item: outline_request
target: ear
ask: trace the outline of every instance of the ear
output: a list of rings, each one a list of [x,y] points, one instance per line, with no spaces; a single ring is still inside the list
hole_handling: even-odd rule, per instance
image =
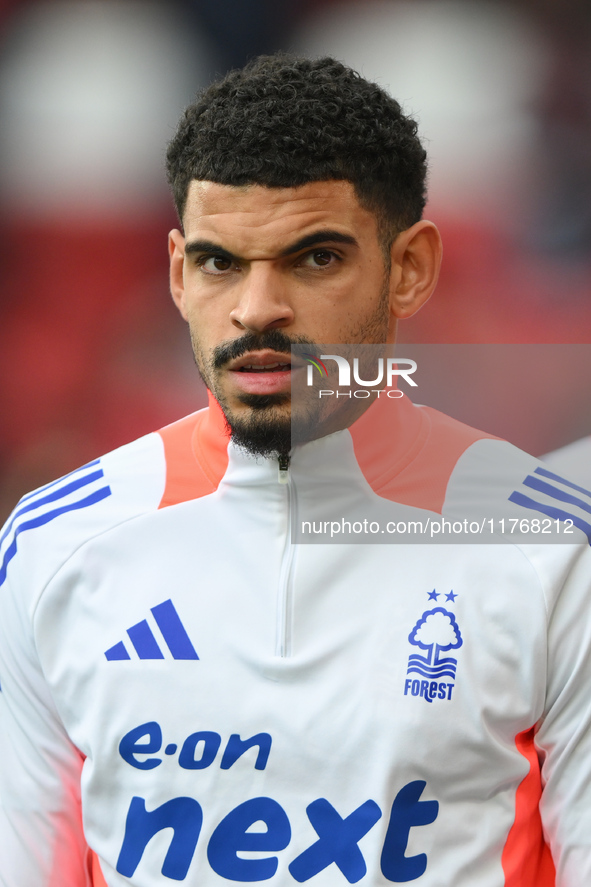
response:
[[[441,238],[437,228],[431,221],[421,220],[398,235],[391,248],[390,303],[391,311],[395,318],[404,319],[412,316],[427,302],[436,286],[441,262],[442,252]]]
[[[176,305],[184,320],[188,321],[186,306],[184,280],[184,261],[185,255],[184,251],[185,243],[185,239],[179,230],[174,229],[169,233],[168,242],[170,265],[170,287],[172,298]]]

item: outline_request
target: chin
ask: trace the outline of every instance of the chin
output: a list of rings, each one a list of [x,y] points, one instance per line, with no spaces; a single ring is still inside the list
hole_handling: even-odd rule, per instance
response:
[[[233,442],[253,455],[268,457],[288,454],[292,447],[291,419],[289,415],[266,415],[261,408],[260,412],[252,413],[248,416],[227,420]]]
[[[291,414],[290,408],[291,396],[289,392],[284,393],[262,394],[240,394],[237,398],[240,403],[256,411],[266,410],[275,407],[286,407],[288,408],[280,411],[275,411],[277,415],[287,416],[289,418]]]

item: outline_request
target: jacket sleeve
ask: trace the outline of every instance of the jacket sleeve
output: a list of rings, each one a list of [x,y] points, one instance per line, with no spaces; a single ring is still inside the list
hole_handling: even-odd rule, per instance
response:
[[[58,715],[36,653],[33,628],[34,596],[27,587],[20,558],[15,558],[0,588],[0,883],[5,887],[85,887],[91,886],[89,853],[83,834],[80,799],[80,780],[83,758],[68,737]]]
[[[591,884],[591,549],[586,545],[573,552],[568,571],[554,579],[561,591],[549,603],[548,664],[545,714],[538,726],[536,742],[542,764],[542,792],[540,808],[546,839],[550,845],[556,869],[556,887],[579,887],[583,884]],[[556,545],[539,546],[539,557],[549,560]],[[553,569],[547,564],[544,574],[548,576]]]

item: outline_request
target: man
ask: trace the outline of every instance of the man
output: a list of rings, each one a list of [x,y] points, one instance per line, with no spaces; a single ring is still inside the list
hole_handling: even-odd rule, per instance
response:
[[[571,501],[560,530],[578,528],[572,545],[492,545],[292,544],[302,510],[342,508],[342,515],[375,508],[387,527],[440,527],[438,513],[494,521],[518,517],[531,527],[568,495],[569,484],[510,446],[400,398],[376,397],[365,412],[350,396],[316,408],[289,395],[300,365],[290,346],[326,363],[321,343],[377,349],[386,362],[397,321],[421,307],[435,287],[441,249],[435,227],[423,219],[425,159],[414,125],[385,93],[336,61],[263,57],[211,87],[188,109],[168,152],[169,174],[184,230],[170,233],[171,292],[190,328],[197,364],[212,394],[210,408],[106,456],[22,500],[3,533],[0,599],[1,769],[0,872],[7,887],[74,887],[94,885],[219,884],[244,881],[330,885],[404,883],[524,887],[555,884],[571,887],[591,878],[589,837],[591,628],[581,615],[588,606],[590,568],[583,509]],[[292,415],[300,443],[291,447]]]

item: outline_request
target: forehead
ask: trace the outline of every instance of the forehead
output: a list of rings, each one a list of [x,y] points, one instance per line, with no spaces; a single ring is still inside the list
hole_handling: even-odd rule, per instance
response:
[[[315,230],[330,229],[353,235],[360,242],[377,236],[377,223],[374,215],[360,205],[352,184],[347,181],[328,181],[314,182],[293,188],[269,188],[260,185],[230,186],[207,181],[195,181],[190,184],[184,217],[184,228],[187,239],[204,238],[213,240],[240,254],[254,247],[262,254],[279,249]]]

